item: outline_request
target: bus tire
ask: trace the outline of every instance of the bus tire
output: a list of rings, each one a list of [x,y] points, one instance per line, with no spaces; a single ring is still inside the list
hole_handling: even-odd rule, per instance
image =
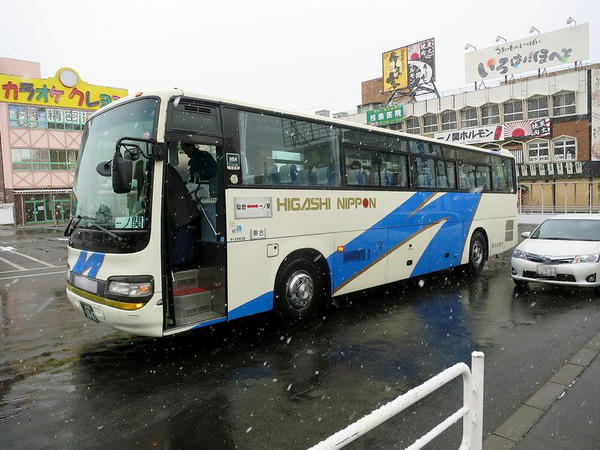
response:
[[[472,235],[469,247],[469,254],[468,269],[471,274],[477,275],[481,273],[484,267],[486,260],[486,248],[485,239],[481,231],[475,231]]]
[[[319,275],[312,260],[304,256],[298,256],[289,261],[281,270],[276,282],[275,291],[275,311],[284,319],[290,321],[297,321],[308,318],[315,314],[319,308],[323,297],[324,287],[323,279]]]

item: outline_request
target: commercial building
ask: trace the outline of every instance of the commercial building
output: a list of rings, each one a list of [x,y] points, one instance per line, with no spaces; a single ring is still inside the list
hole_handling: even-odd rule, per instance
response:
[[[52,78],[41,78],[40,63],[4,58],[0,58],[0,224],[27,225],[61,223],[69,220],[72,206],[71,193],[83,127],[88,116],[95,110],[127,94],[127,90],[107,87],[90,85],[83,81],[72,68],[60,68]]]
[[[551,72],[541,71],[535,76],[513,77],[498,81],[492,87],[480,82],[467,88],[410,103],[407,97],[396,97],[388,104],[391,94],[382,92],[383,78],[362,82],[362,102],[357,113],[344,119],[365,123],[377,123],[377,117],[368,117],[376,113],[382,114],[378,108],[398,104],[402,106],[403,113],[397,121],[383,121],[384,127],[432,137],[448,143],[465,143],[491,149],[507,149],[515,156],[521,194],[521,208],[523,212],[600,211],[600,64],[583,66],[579,65]]]

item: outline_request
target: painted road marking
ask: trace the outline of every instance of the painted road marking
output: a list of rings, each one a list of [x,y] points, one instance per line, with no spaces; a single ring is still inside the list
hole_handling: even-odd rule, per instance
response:
[[[20,278],[33,277],[43,276],[50,275],[61,274],[66,275],[66,273],[63,269],[62,271],[54,272],[43,273],[24,275],[20,275],[9,277],[0,277],[0,280],[8,280]]]
[[[4,258],[0,257],[0,261],[5,263],[19,270],[27,270],[26,268],[10,261]]]
[[[29,259],[33,261],[44,265],[48,267],[55,267],[55,266],[51,264],[46,262],[30,256],[16,251],[14,250],[10,251],[10,252],[23,257]]]
[[[16,272],[29,271],[34,271],[38,270],[39,271],[48,270],[42,267],[36,267],[34,268],[30,268],[15,270],[10,270],[0,271],[0,274],[4,274]],[[64,265],[51,265],[50,268],[65,268],[68,266]]]

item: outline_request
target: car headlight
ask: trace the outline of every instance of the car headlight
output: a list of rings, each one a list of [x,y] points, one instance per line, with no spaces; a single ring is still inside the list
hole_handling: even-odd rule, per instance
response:
[[[516,249],[515,249],[512,256],[514,257],[512,258],[526,259],[526,253],[520,250]]]
[[[153,294],[153,287],[152,282],[133,282],[113,281],[109,281],[108,286],[108,293],[128,297],[147,297]]]
[[[598,262],[600,257],[600,254],[589,254],[585,255],[580,255],[575,257],[571,262],[572,264],[581,263],[591,263]]]

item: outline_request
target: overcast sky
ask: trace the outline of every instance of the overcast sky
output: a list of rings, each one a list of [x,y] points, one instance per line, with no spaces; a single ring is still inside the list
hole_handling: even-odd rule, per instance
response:
[[[178,87],[216,96],[304,112],[327,108],[333,112],[353,110],[361,101],[361,81],[381,76],[381,53],[430,37],[435,37],[437,82],[440,91],[464,86],[464,46],[467,41],[480,49],[494,44],[495,35],[500,34],[510,41],[526,37],[532,24],[543,33],[565,27],[568,15],[579,23],[590,23],[590,60],[600,62],[600,4],[597,0],[491,1],[329,1],[325,0],[275,1],[150,1],[107,0],[90,2],[28,1],[26,6],[18,1],[3,2],[0,32],[0,56],[41,62],[43,77],[53,76],[59,67],[70,66],[88,83],[128,88],[131,93],[149,88]]]

